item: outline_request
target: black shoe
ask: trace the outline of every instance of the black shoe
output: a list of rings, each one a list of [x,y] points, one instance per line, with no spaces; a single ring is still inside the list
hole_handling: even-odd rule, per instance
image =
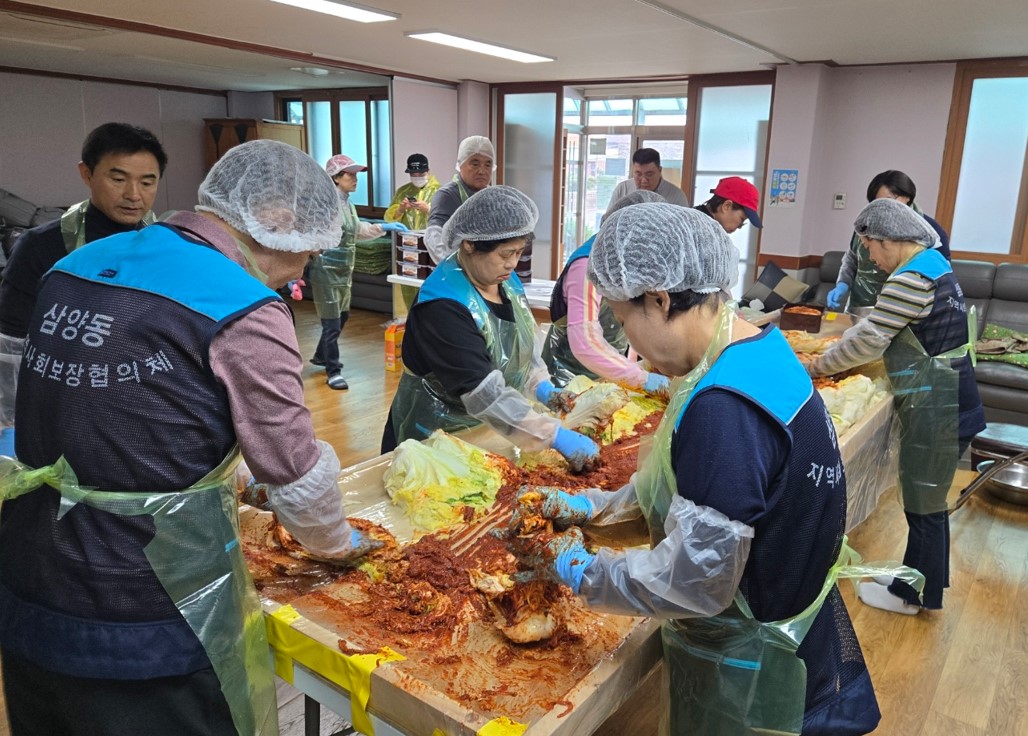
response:
[[[313,365],[321,367],[324,367],[326,364],[324,360],[316,356],[311,358],[309,362]]]
[[[349,387],[345,379],[339,374],[335,374],[328,376],[327,383],[330,388],[337,390],[347,390]]]

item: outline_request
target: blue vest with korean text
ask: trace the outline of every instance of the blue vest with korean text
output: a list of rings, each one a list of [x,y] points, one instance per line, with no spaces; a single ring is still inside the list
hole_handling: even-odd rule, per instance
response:
[[[207,243],[194,240],[172,227],[160,224],[97,241],[61,259],[44,279],[26,341],[17,400],[19,460],[32,467],[45,467],[64,455],[81,484],[108,491],[164,493],[186,489],[218,465],[236,443],[229,396],[211,369],[208,352],[212,340],[228,323],[280,297]],[[47,669],[75,676],[134,679],[185,674],[210,665],[201,646],[148,564],[144,550],[155,531],[150,516],[120,517],[80,504],[58,517],[60,494],[46,486],[4,504],[0,529],[0,645]]]

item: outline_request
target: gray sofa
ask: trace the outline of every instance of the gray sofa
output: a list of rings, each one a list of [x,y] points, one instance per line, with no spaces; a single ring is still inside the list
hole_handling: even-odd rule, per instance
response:
[[[967,304],[976,308],[979,336],[986,323],[1028,332],[1028,264],[1005,263],[998,265],[985,261],[953,260],[953,269],[962,288]],[[1028,369],[1008,363],[982,360],[976,364],[976,377],[988,423],[1000,422],[1028,426]],[[843,255],[843,251],[832,251],[824,254],[818,273],[818,280],[811,302],[825,304],[827,293],[834,287]]]

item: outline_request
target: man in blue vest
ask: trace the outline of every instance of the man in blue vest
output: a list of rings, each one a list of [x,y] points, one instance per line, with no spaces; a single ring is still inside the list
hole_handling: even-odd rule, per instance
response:
[[[277,732],[277,712],[260,604],[239,549],[234,474],[241,455],[267,494],[280,523],[315,557],[345,563],[369,550],[373,544],[346,522],[336,481],[341,466],[331,446],[317,440],[303,399],[302,364],[289,311],[275,290],[298,277],[312,253],[337,245],[341,236],[338,196],[330,178],[308,155],[279,141],[259,140],[232,148],[200,184],[197,212],[179,212],[158,225],[105,238],[62,258],[45,276],[27,331],[17,403],[17,461],[0,460],[0,643],[6,699],[13,735],[33,733],[261,734]]]

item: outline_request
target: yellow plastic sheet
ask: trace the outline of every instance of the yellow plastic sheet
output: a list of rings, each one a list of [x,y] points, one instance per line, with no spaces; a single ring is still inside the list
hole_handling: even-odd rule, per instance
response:
[[[527,724],[522,724],[514,721],[504,716],[501,716],[489,722],[480,729],[477,733],[478,736],[521,736],[527,729]]]
[[[351,704],[351,723],[359,732],[373,736],[374,729],[366,710],[370,694],[370,673],[382,663],[404,660],[403,656],[385,646],[378,653],[349,655],[331,649],[292,628],[292,624],[302,616],[288,604],[265,618],[269,643],[274,648],[275,673],[288,683],[293,684],[293,662],[299,662],[314,672],[345,689],[349,693]]]

